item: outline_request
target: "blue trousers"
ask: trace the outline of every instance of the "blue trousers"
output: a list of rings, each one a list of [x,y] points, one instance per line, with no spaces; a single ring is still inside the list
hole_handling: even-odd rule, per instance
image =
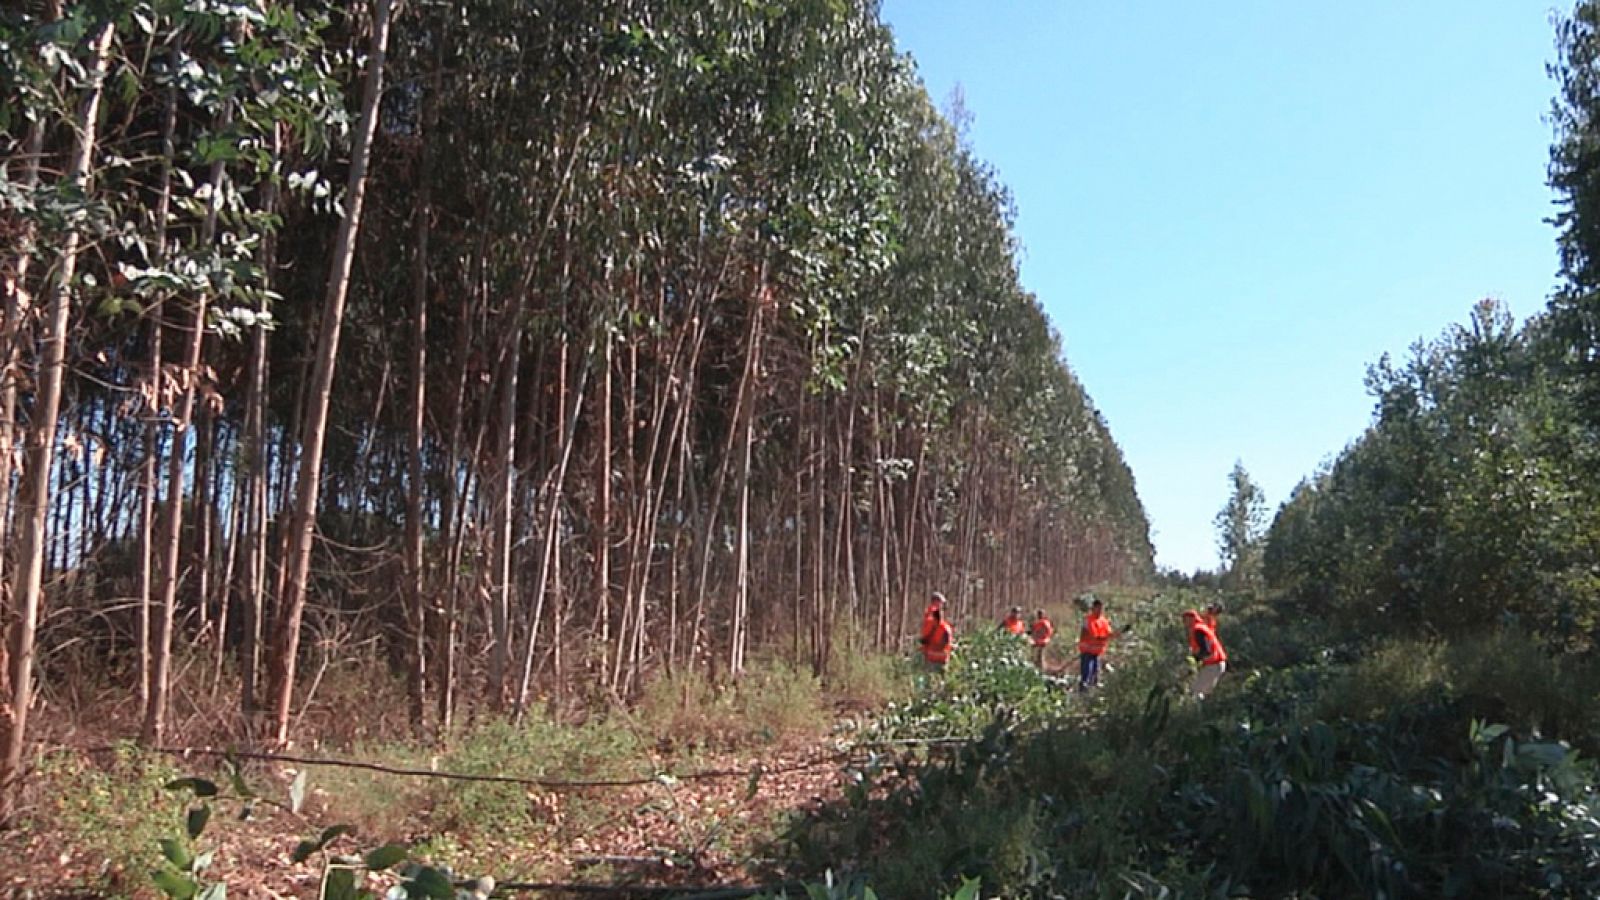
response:
[[[1085,690],[1091,687],[1098,687],[1101,662],[1100,655],[1086,653],[1080,653],[1080,690]]]

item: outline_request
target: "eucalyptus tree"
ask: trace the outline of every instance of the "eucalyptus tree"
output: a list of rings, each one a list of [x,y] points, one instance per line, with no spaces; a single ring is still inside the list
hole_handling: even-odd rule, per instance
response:
[[[314,366],[307,386],[309,405],[300,440],[295,499],[288,526],[288,541],[283,562],[285,575],[278,605],[280,619],[272,658],[274,735],[279,744],[287,742],[294,682],[320,484],[323,445],[344,312],[367,185],[366,173],[373,136],[376,131],[393,0],[373,0],[371,31],[359,120],[354,131],[344,207],[328,273],[322,321],[318,334]]]
[[[66,347],[79,254],[83,241],[81,226],[69,217],[45,293],[33,406],[25,438],[16,509],[17,525],[8,642],[8,691],[0,717],[0,820],[9,819],[13,797],[12,782],[21,770],[28,714],[33,694],[34,641],[40,611],[51,476],[55,453],[57,421],[66,365]],[[79,47],[74,28],[44,38],[37,46],[49,49],[68,71],[72,84],[65,96],[76,99],[76,109],[67,121],[75,135],[65,170],[55,190],[69,201],[89,195],[102,99],[116,31],[116,21],[77,22],[87,34],[86,47]],[[34,108],[32,115],[47,115],[46,111]]]
[[[254,707],[261,637],[270,625],[274,738],[285,740],[302,637],[330,623],[392,638],[419,725],[428,690],[445,729],[460,701],[527,708],[541,692],[584,686],[627,699],[656,671],[738,676],[753,646],[789,636],[819,671],[839,652],[833,640],[864,626],[882,648],[904,630],[912,591],[956,578],[972,602],[1149,568],[1148,534],[1128,470],[1038,304],[1018,281],[1009,196],[934,109],[870,3],[648,0],[415,2],[400,9],[257,1],[216,7],[128,1],[115,68],[117,150],[96,200],[122,217],[116,252],[94,259],[103,309],[83,321],[84,373],[79,420],[99,415],[111,459],[58,503],[56,533],[131,530],[101,523],[131,479],[164,514],[153,590],[163,601],[151,646],[179,640],[189,610],[200,634],[216,635],[216,677],[236,641],[244,707]],[[26,349],[27,316],[6,315],[7,347]],[[392,16],[392,54],[362,53]],[[157,733],[166,676],[156,674],[148,707]],[[347,169],[338,136],[360,103]],[[55,245],[50,216],[31,215],[41,247]],[[24,147],[35,133],[20,125],[7,138]],[[57,566],[78,562],[59,544]]]

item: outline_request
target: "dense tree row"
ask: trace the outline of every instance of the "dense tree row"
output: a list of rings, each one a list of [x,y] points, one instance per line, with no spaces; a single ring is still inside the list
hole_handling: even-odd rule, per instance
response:
[[[908,631],[920,592],[942,586],[960,611],[978,613],[1149,570],[1148,528],[1122,455],[1070,370],[1038,302],[1019,286],[1008,196],[930,102],[871,5],[825,0],[548,0],[337,4],[300,0],[47,0],[8,5],[0,21],[0,206],[5,302],[0,332],[0,527],[5,527],[6,777],[17,769],[39,651],[70,637],[126,672],[146,711],[145,737],[163,738],[174,642],[206,648],[218,672],[237,672],[246,711],[269,710],[271,736],[286,738],[303,634],[325,642],[377,634],[409,677],[415,719],[448,727],[459,699],[519,712],[538,695],[580,684],[627,698],[649,673],[701,666],[736,677],[753,645],[783,643],[824,672],[841,637],[890,648]]]
[[[1374,423],[1324,471],[1301,485],[1278,513],[1265,548],[1265,569],[1270,584],[1351,626],[1378,615],[1388,626],[1457,635],[1508,621],[1533,629],[1559,647],[1590,648],[1600,638],[1600,401],[1600,144],[1600,5],[1585,0],[1557,24],[1558,63],[1551,68],[1559,89],[1552,117],[1557,131],[1549,175],[1563,208],[1556,218],[1565,284],[1550,300],[1547,310],[1518,328],[1495,301],[1483,301],[1467,323],[1413,349],[1400,363],[1386,358],[1370,370],[1368,384],[1377,401]]]

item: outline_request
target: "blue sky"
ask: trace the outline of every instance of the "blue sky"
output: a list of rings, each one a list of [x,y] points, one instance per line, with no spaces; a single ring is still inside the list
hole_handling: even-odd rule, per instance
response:
[[[1227,498],[1227,471],[1240,458],[1276,508],[1290,490],[1365,428],[1373,405],[1362,384],[1366,365],[1465,320],[1474,301],[1497,296],[1520,318],[1539,311],[1557,280],[1551,194],[1544,182],[1551,132],[1544,118],[1555,90],[1544,69],[1554,55],[1550,5],[1526,0],[1354,0],[1342,3],[1067,0],[886,0],[882,12],[938,102],[959,82],[973,120],[969,140],[1015,194],[1024,284],[1039,296],[1063,337],[1067,358],[1103,411],[1136,476],[1161,564],[1187,570],[1217,564],[1212,518]]]

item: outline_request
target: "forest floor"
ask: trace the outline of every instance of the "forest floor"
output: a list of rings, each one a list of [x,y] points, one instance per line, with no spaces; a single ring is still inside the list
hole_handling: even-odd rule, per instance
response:
[[[487,784],[284,761],[250,760],[240,764],[241,782],[258,798],[246,819],[223,759],[149,751],[114,737],[135,733],[116,711],[82,709],[46,717],[17,829],[0,834],[7,868],[0,875],[0,895],[32,897],[159,897],[150,875],[163,866],[161,839],[176,839],[196,854],[213,853],[201,883],[224,882],[229,898],[317,897],[324,857],[292,861],[295,844],[337,822],[355,830],[329,844],[332,853],[358,855],[392,842],[408,846],[414,860],[450,867],[459,879],[492,876],[499,882],[708,886],[773,882],[782,879],[778,843],[788,822],[840,796],[842,744],[834,727],[871,713],[861,703],[797,689],[793,677],[770,680],[739,702],[683,694],[672,715],[621,715],[617,721],[564,726],[548,719],[520,727],[491,722],[466,730],[448,746],[352,739],[319,742],[288,752],[304,757],[353,760],[393,767],[576,782],[569,786]],[[189,775],[212,780],[222,789],[200,839],[184,841],[185,815],[194,798],[164,785]],[[228,747],[216,734],[200,738],[191,727],[187,747]],[[396,877],[386,873],[367,878],[379,895]],[[291,787],[304,769],[298,811],[291,811]],[[626,786],[583,786],[582,781],[639,781]]]
[[[702,755],[697,762],[718,770],[779,770],[752,783],[749,777],[721,777],[609,789],[604,797],[586,797],[584,818],[594,824],[579,834],[562,827],[563,794],[526,791],[528,810],[548,827],[474,836],[469,847],[453,842],[450,856],[501,861],[497,871],[459,869],[461,877],[496,875],[501,882],[523,880],[558,883],[720,885],[746,882],[770,869],[767,843],[776,836],[789,816],[837,797],[840,773],[826,742],[795,735],[769,747]],[[342,821],[337,799],[324,790],[312,787],[299,815],[277,808],[261,809],[247,821],[217,819],[199,844],[216,854],[206,880],[227,883],[229,897],[315,898],[323,870],[319,858],[296,864],[290,857],[297,842],[320,831],[321,824]],[[0,894],[46,897],[155,896],[148,871],[108,854],[99,841],[86,846],[72,832],[48,828],[23,833],[9,854]],[[408,835],[386,834],[367,837],[359,832],[334,848],[358,853]],[[404,819],[414,838],[426,836],[431,810],[419,807]],[[264,771],[286,789],[299,767],[274,763]],[[152,841],[145,856],[152,870],[160,863],[159,845]],[[181,831],[181,817],[173,817],[172,835]],[[371,887],[385,883],[381,877],[372,876]]]

